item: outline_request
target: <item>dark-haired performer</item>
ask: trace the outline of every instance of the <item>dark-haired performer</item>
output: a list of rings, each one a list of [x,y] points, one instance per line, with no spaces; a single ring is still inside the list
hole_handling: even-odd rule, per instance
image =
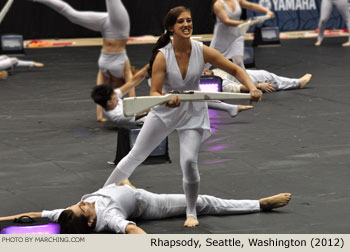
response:
[[[41,212],[31,212],[4,217],[0,217],[0,221],[9,220],[25,215],[33,218],[40,217],[48,217],[51,221],[60,223],[61,227],[61,233],[66,233],[70,234],[108,231],[109,232],[135,234],[145,234],[145,231],[137,226],[132,220],[139,219],[146,220],[167,218],[186,215],[186,200],[185,195],[177,194],[156,194],[140,189],[133,188],[128,185],[118,186],[111,184],[91,194],[84,195],[80,202],[65,209],[58,209],[50,211],[45,210]],[[289,203],[292,194],[286,193],[282,193],[257,200],[227,200],[205,195],[199,195],[196,206],[199,215],[229,215],[251,213],[282,207]]]
[[[126,51],[126,46],[129,35],[130,25],[129,16],[121,0],[106,0],[107,12],[77,11],[65,2],[60,0],[28,0],[30,1],[39,2],[53,9],[65,17],[73,23],[84,27],[91,30],[101,32],[103,39],[103,43],[101,53],[98,61],[99,71],[97,78],[97,86],[106,83],[111,84],[113,88],[117,88],[121,86],[130,79],[132,75],[130,63]],[[103,118],[103,112],[101,107],[97,106],[97,121],[103,122],[107,120]],[[130,96],[135,96],[135,92],[133,88],[129,93]],[[108,71],[112,74],[110,75],[106,72]]]
[[[153,108],[148,115],[132,150],[119,163],[105,183],[105,187],[112,183],[119,183],[129,177],[138,165],[142,163],[159,143],[174,130],[178,131],[180,141],[180,164],[183,174],[183,187],[187,201],[186,220],[183,226],[192,227],[198,225],[196,209],[196,203],[199,192],[200,181],[197,163],[198,154],[201,142],[210,136],[210,129],[207,102],[180,102],[180,98],[176,97],[164,105]],[[165,19],[165,25],[166,33],[160,37],[154,49],[150,64],[150,70],[152,78],[151,96],[159,96],[173,90],[185,91],[190,90],[199,90],[199,82],[204,66],[207,62],[224,70],[235,76],[249,89],[253,101],[261,100],[262,92],[257,89],[244,70],[228,60],[217,51],[191,39],[192,31],[192,20],[191,13],[186,7],[177,7],[169,11]],[[172,42],[170,37],[171,33],[173,37]]]
[[[91,93],[91,96],[95,103],[99,105],[103,108],[105,114],[111,122],[115,122],[119,126],[135,126],[142,123],[144,118],[142,117],[146,114],[134,117],[125,117],[123,113],[123,106],[122,99],[124,95],[125,95],[142,81],[145,77],[149,68],[149,65],[146,65],[133,76],[129,81],[119,88],[113,89],[111,85],[105,84],[95,86]]]

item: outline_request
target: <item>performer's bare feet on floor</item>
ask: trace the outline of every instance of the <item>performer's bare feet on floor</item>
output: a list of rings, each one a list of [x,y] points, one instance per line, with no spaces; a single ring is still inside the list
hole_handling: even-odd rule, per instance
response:
[[[315,46],[321,46],[322,41],[317,41],[315,44]]]
[[[38,68],[36,67],[40,68],[38,67],[44,67],[44,64],[39,62],[35,62],[34,61],[33,66],[28,67],[29,70],[31,70],[35,67]]]
[[[300,86],[299,86],[301,89],[305,87],[307,83],[311,80],[312,76],[312,74],[306,74],[299,79]]]
[[[267,211],[271,210],[275,208],[279,208],[284,206],[288,204],[291,199],[292,195],[289,193],[282,193],[268,197],[260,199],[259,202],[261,210]]]
[[[240,112],[251,109],[254,107],[250,105],[237,105],[238,111],[239,112]]]
[[[350,47],[350,41],[346,42],[341,45],[344,47]]]
[[[188,216],[184,224],[185,227],[194,227],[199,225],[199,223],[197,219],[196,218],[192,216]]]

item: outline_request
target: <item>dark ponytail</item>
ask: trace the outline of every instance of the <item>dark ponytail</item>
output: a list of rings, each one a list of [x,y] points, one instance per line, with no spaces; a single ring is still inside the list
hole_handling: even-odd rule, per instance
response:
[[[216,22],[216,15],[214,11],[214,4],[215,4],[217,0],[213,0],[212,2],[211,9],[211,14],[212,20],[215,25]]]
[[[191,13],[191,11],[187,8],[183,6],[179,6],[170,10],[167,14],[164,21],[164,25],[166,32],[160,36],[155,46],[152,51],[152,55],[149,63],[150,67],[148,71],[150,78],[152,75],[152,71],[153,63],[157,54],[158,54],[160,48],[164,47],[171,42],[171,38],[170,37],[171,33],[169,29],[170,29],[174,26],[176,22],[178,17],[184,12],[188,12]]]
[[[157,54],[158,54],[160,48],[164,47],[165,46],[170,42],[171,42],[170,33],[171,32],[167,30],[166,33],[162,34],[157,41],[156,45],[155,46],[152,50],[152,56],[151,56],[149,64],[150,66],[148,70],[148,73],[151,78],[152,75],[152,69],[153,63]]]

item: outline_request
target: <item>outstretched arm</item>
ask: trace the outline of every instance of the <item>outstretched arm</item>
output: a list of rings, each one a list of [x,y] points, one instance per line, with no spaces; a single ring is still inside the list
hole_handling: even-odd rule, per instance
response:
[[[128,60],[127,59],[125,66],[124,72],[123,76],[124,74],[125,83],[126,83],[131,80],[131,79],[133,75],[131,69],[130,61]],[[136,97],[136,95],[135,88],[131,88],[128,92],[128,96],[131,97]]]
[[[104,122],[108,120],[103,117],[103,108],[99,105],[97,103],[96,107],[97,119],[98,122]],[[105,78],[100,70],[98,71],[97,80],[97,85],[101,85],[105,83]]]
[[[128,226],[127,224],[126,230],[125,230],[127,234],[146,234],[146,232],[144,230],[133,224],[129,224]]]
[[[149,70],[149,65],[147,64],[133,76],[132,76],[130,80],[126,82],[123,86],[120,87],[120,91],[121,91],[123,96],[125,95],[131,90],[139,84],[140,84],[147,74],[148,68]]]
[[[32,218],[37,218],[42,217],[42,212],[27,212],[29,213],[24,213],[10,216],[0,217],[0,221],[11,220],[16,219],[14,218],[18,218],[25,215],[26,216],[28,216]]]
[[[270,11],[270,10],[266,8],[261,5],[249,2],[245,0],[239,0],[240,5],[244,8],[245,8],[258,12],[264,12],[272,18],[276,17],[275,16],[274,13]]]
[[[256,87],[245,70],[244,70],[240,67],[227,59],[216,50],[207,46],[203,45],[203,49],[204,59],[205,63],[209,62],[211,65],[215,66],[236,77],[237,80],[241,83],[248,88],[251,96],[251,101],[257,101],[261,100],[262,94],[262,92],[256,88]]]

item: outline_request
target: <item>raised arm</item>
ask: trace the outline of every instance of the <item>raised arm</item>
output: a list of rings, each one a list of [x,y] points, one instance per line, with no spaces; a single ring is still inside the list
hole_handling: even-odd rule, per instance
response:
[[[233,20],[229,18],[225,10],[223,3],[219,1],[216,1],[213,6],[213,11],[218,18],[225,24],[229,26],[237,26],[243,23],[245,22],[241,20]]]
[[[249,89],[252,98],[251,101],[257,101],[261,100],[262,96],[262,92],[256,88],[256,87],[245,70],[244,70],[240,67],[227,59],[216,50],[207,46],[203,45],[203,49],[204,59],[205,63],[209,63],[214,66],[219,68],[232,75],[236,77],[236,79]]]
[[[270,10],[266,8],[261,5],[249,2],[245,0],[239,0],[240,5],[244,8],[245,8],[258,12],[264,12],[272,18],[276,17],[275,16],[274,13],[270,11]]]
[[[103,117],[103,109],[100,105],[96,105],[96,109],[97,119],[98,122],[104,122],[108,120],[104,118]],[[105,83],[105,78],[100,70],[98,71],[97,80],[97,85],[101,85]]]
[[[42,212],[27,212],[29,213],[24,213],[10,216],[0,217],[0,221],[11,220],[18,218],[22,216],[28,216],[32,218],[37,218],[42,217]]]
[[[124,74],[125,83],[127,83],[130,79],[131,81],[131,79],[133,75],[131,69],[130,61],[128,60],[127,60],[125,65]],[[135,88],[131,88],[128,92],[128,96],[131,97],[136,97],[136,95]]]
[[[131,79],[122,86],[120,87],[120,91],[121,91],[123,96],[126,94],[135,87],[139,84],[140,84],[147,74],[147,73],[149,66],[148,64],[147,64],[133,76],[132,75]]]

